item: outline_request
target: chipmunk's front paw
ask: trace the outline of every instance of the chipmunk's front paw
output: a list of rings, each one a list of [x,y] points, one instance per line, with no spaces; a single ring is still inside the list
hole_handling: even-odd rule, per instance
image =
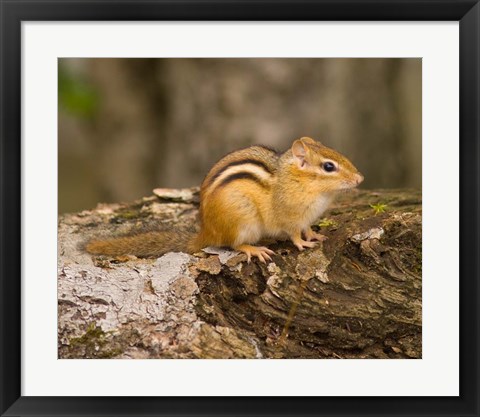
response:
[[[296,239],[292,240],[293,244],[301,251],[305,248],[312,248],[316,246],[317,242],[312,242],[306,241],[300,238],[298,239]]]
[[[328,239],[328,237],[314,231],[310,228],[308,228],[305,232],[305,236],[306,240],[310,242],[310,241],[314,240],[319,241],[324,241]]]

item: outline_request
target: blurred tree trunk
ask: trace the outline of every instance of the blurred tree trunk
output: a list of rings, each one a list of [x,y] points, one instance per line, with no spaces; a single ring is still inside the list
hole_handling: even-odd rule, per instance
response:
[[[100,192],[106,201],[125,201],[151,192],[153,179],[158,171],[157,166],[162,164],[161,157],[165,139],[162,133],[165,123],[165,94],[156,79],[162,72],[163,60],[139,59],[92,59],[90,67],[90,73],[99,95],[100,99],[94,127],[96,135],[91,138],[93,153],[99,180]]]

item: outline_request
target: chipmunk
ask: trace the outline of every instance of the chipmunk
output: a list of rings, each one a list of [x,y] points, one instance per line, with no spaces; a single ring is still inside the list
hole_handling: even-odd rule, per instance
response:
[[[281,155],[264,146],[253,146],[232,152],[218,161],[207,174],[201,186],[200,195],[200,230],[196,234],[183,231],[158,231],[104,240],[92,240],[85,246],[88,253],[116,256],[129,254],[144,257],[158,257],[169,251],[183,251],[193,253],[207,246],[226,246],[246,254],[248,263],[253,255],[265,263],[275,253],[265,246],[253,246],[263,238],[289,238],[300,251],[315,246],[314,240],[321,241],[327,238],[313,231],[310,226],[328,207],[337,191],[355,187],[363,181],[363,177],[351,162],[341,154],[308,137],[304,137],[294,141],[290,149]]]

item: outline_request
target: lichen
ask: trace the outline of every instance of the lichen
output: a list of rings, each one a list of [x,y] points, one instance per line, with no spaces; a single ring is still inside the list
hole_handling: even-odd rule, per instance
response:
[[[85,333],[79,337],[74,337],[69,340],[69,350],[71,353],[80,351],[84,352],[83,357],[88,358],[95,358],[106,359],[116,357],[122,353],[122,349],[118,346],[112,345],[111,340],[111,332],[104,332],[100,327],[96,325],[96,322],[91,322],[88,326]]]

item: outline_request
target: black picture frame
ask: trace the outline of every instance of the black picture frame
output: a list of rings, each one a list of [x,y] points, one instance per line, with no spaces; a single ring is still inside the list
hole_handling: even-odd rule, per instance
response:
[[[261,416],[265,415],[288,416],[365,416],[448,415],[479,416],[479,270],[478,255],[479,221],[480,57],[480,6],[478,0],[285,0],[198,0],[154,0],[96,1],[0,0],[1,26],[1,135],[0,146],[1,176],[0,225],[1,241],[0,260],[1,276],[0,415],[5,416],[89,415],[106,416],[152,415],[167,416]],[[446,167],[460,171],[460,397],[174,397],[25,397],[21,393],[21,188],[21,21],[84,21],[220,20],[268,21],[357,20],[380,21],[460,21],[460,161],[445,161]]]

